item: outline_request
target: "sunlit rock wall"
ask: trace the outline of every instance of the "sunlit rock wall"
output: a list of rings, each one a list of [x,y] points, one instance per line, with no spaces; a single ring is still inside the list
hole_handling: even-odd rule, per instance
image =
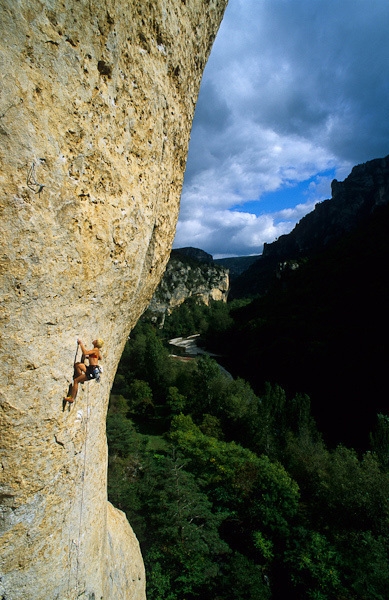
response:
[[[194,297],[204,304],[209,305],[211,301],[218,301],[227,302],[229,287],[229,274],[228,269],[214,263],[211,256],[211,262],[199,262],[192,260],[187,260],[182,256],[172,254],[169,261],[163,277],[153,296],[148,308],[148,315],[163,327],[166,314],[169,314],[189,298]]]
[[[0,390],[1,480],[0,597],[14,600],[133,599],[145,598],[145,577],[138,544],[123,516],[107,503],[105,418],[110,388],[127,335],[148,303],[164,271],[174,235],[189,135],[200,79],[227,0],[106,0],[102,3],[95,0],[2,0],[0,8],[0,194],[1,242],[0,263],[1,383]],[[105,339],[102,382],[82,385],[75,404],[63,410],[62,400],[72,379],[77,336],[89,347],[96,336]]]

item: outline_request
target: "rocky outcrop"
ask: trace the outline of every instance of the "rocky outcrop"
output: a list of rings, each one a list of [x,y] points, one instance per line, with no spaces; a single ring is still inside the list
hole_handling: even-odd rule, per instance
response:
[[[151,300],[148,310],[148,315],[163,327],[165,315],[170,313],[175,308],[191,297],[195,297],[208,306],[211,300],[227,302],[229,288],[229,274],[227,269],[213,262],[212,256],[201,250],[200,249],[180,249],[172,251],[165,273]]]
[[[0,92],[1,253],[0,356],[3,377],[0,392],[1,470],[1,532],[0,597],[15,600],[132,599],[145,598],[145,577],[138,545],[122,514],[107,504],[105,419],[110,388],[127,335],[149,302],[165,268],[174,235],[190,129],[202,73],[227,0],[157,0],[143,3],[137,0],[71,1],[65,4],[56,0],[5,0],[1,4],[0,33],[2,86]],[[74,405],[63,410],[62,400],[72,379],[77,336],[89,346],[96,336],[105,339],[102,383],[85,383]]]
[[[178,257],[184,258],[186,260],[191,260],[195,261],[199,263],[207,263],[211,264],[215,262],[211,254],[208,253],[201,249],[192,247],[184,247],[177,249],[173,249],[171,254],[171,258]]]
[[[284,258],[295,257],[321,250],[351,230],[368,217],[378,208],[389,202],[389,155],[387,157],[373,160],[354,167],[348,177],[342,182],[333,179],[332,186],[332,198],[317,204],[314,210],[305,216],[295,227],[291,233],[281,236],[274,243],[264,245],[263,258]]]
[[[272,243],[265,244],[262,256],[233,282],[230,297],[238,298],[265,294],[274,279],[283,279],[298,267],[300,263],[315,254],[323,251],[368,220],[379,210],[389,203],[389,155],[354,167],[348,177],[342,183],[336,180],[332,181],[332,198],[317,204],[314,210],[301,219],[290,233],[282,236]]]

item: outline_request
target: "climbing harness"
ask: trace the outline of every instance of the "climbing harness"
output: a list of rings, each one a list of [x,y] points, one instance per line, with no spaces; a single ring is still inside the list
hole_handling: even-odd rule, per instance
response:
[[[101,374],[103,371],[102,367],[98,365],[96,366],[94,366],[87,370],[87,372],[89,375],[90,379],[94,379],[97,383],[99,383],[101,378]]]

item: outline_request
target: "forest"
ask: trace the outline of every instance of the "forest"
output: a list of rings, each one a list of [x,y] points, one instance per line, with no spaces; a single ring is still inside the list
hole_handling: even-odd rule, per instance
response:
[[[358,451],[341,443],[330,446],[325,442],[312,414],[310,397],[304,392],[290,393],[278,384],[266,382],[254,392],[249,382],[234,374],[233,378],[220,369],[218,362],[206,354],[192,360],[172,359],[167,341],[170,337],[198,332],[208,341],[221,339],[236,326],[235,315],[248,310],[252,303],[248,300],[212,304],[209,308],[190,299],[172,313],[162,330],[157,329],[145,318],[138,323],[126,345],[113,386],[107,421],[109,452],[109,500],[125,512],[139,540],[146,567],[148,600],[278,600],[286,598],[321,600],[386,600],[389,596],[389,417],[379,413],[366,450]]]

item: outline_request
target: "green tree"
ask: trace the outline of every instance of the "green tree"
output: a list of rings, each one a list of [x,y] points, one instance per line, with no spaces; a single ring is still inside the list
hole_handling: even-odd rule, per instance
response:
[[[389,415],[377,414],[377,421],[376,425],[375,430],[370,436],[371,446],[373,451],[377,456],[380,463],[383,469],[388,470],[389,468]]]
[[[340,596],[343,589],[339,570],[340,562],[337,550],[330,543],[323,534],[314,531],[310,531],[297,527],[289,541],[288,548],[285,554],[285,563],[290,567],[291,579],[300,599],[319,600],[331,600]]]
[[[115,413],[113,414],[109,414],[107,418],[107,437],[110,455],[114,455],[122,457],[127,457],[138,448],[138,439],[137,434],[130,420],[126,419],[122,414]]]
[[[211,302],[210,308],[204,304],[202,300],[195,296],[188,298],[181,304],[173,309],[171,313],[166,316],[163,331],[163,335],[168,338],[191,335],[195,333],[200,333],[203,337],[207,332],[213,317],[214,311],[216,306],[216,313],[219,305],[223,304],[228,313],[227,304],[220,302]]]
[[[254,448],[258,428],[259,408],[259,399],[254,393],[250,385],[241,378],[231,379],[224,377],[219,383],[215,394],[217,399],[213,410],[217,415],[220,420],[224,432],[228,440],[234,440],[242,444],[247,447]]]
[[[341,570],[345,587],[350,591],[350,595],[361,600],[387,600],[389,596],[389,541],[387,535],[376,535],[369,531],[349,531],[340,541],[338,538],[338,552],[341,557]]]
[[[285,435],[287,430],[286,409],[287,400],[285,390],[278,385],[272,386],[266,382],[264,393],[260,395],[260,401],[258,407],[258,416],[255,443],[255,448],[257,452],[265,454],[274,459],[282,458],[282,450],[284,446]]]
[[[165,590],[165,598],[170,598],[169,593],[174,592],[177,599],[196,596],[209,585],[218,574],[218,558],[229,551],[227,544],[220,538],[218,530],[223,514],[213,512],[211,503],[205,493],[201,491],[194,475],[185,469],[185,461],[174,452],[171,456],[155,455],[151,461],[141,485],[141,493],[147,517],[148,534],[145,552],[146,563],[151,556],[153,564],[156,556],[159,566],[155,572],[155,565],[150,565],[149,598],[160,597],[161,590],[157,591],[156,577],[161,578],[161,571],[169,574],[170,589]]]
[[[202,433],[210,437],[214,437],[218,439],[223,439],[224,435],[223,436],[223,431],[219,419],[213,415],[208,414],[204,414],[202,422],[200,426],[200,429]]]
[[[170,386],[168,390],[166,401],[169,408],[172,414],[178,414],[182,412],[185,408],[186,404],[186,397],[179,392],[178,388],[174,386]]]
[[[196,365],[191,375],[190,384],[190,392],[187,396],[188,400],[188,409],[199,421],[204,413],[210,414],[214,413],[217,405],[219,389],[223,384],[224,375],[222,375],[217,362],[207,355],[203,355],[196,361]]]
[[[162,341],[163,334],[146,323],[139,323],[125,348],[113,389],[107,423],[109,450],[109,498],[126,513],[140,541],[147,568],[148,596],[149,600],[282,600],[287,597],[309,600],[385,600],[389,597],[389,481],[388,462],[389,418],[379,414],[377,428],[371,437],[372,451],[360,456],[353,450],[342,446],[328,451],[311,415],[310,398],[302,393],[290,398],[280,386],[267,384],[259,398],[244,379],[232,380],[223,375],[217,363],[208,356],[177,366],[169,358]],[[180,310],[186,327],[198,327],[202,319],[215,318],[210,330],[219,328],[221,341],[229,307],[201,306],[194,299]],[[251,321],[253,339],[266,330],[266,321]],[[128,418],[129,414],[143,431],[140,435]],[[250,358],[257,369],[258,355]]]
[[[209,336],[214,336],[222,332],[224,332],[232,326],[233,320],[230,315],[230,308],[228,304],[223,302],[213,302],[210,304],[209,317]]]
[[[387,534],[389,523],[389,474],[381,471],[379,463],[376,457],[370,453],[366,453],[360,460],[355,450],[340,446],[328,455],[326,469],[321,473],[319,486],[317,490],[316,507],[319,511],[317,515],[318,522],[324,527],[330,526],[332,530],[340,533],[344,531],[371,531],[375,534]]]
[[[130,420],[126,419],[121,413],[108,413],[107,424],[107,436],[109,453],[108,460],[108,496],[111,502],[126,513],[140,540],[144,529],[144,520],[142,514],[142,504],[139,494],[139,482],[142,475],[145,463],[145,444],[141,436],[137,433]]]
[[[144,373],[142,379],[148,382],[152,390],[155,399],[160,402],[165,398],[169,387],[172,383],[173,374],[171,364],[168,357],[169,353],[164,347],[162,342],[156,335],[152,329],[148,334],[146,340],[144,359]]]
[[[116,414],[120,414],[121,416],[126,417],[129,411],[129,407],[127,399],[121,395],[111,394],[110,397],[108,413],[110,415]]]
[[[223,600],[270,600],[272,596],[269,579],[262,567],[246,556],[238,552],[234,552],[234,554],[226,560],[223,565],[223,574],[221,578],[217,592],[217,597],[223,598]]]
[[[146,414],[153,414],[154,410],[153,397],[152,391],[149,385],[146,381],[135,379],[128,387],[129,398],[128,403],[130,411],[140,416],[144,416]]]
[[[261,530],[281,537],[287,535],[289,522],[297,512],[299,495],[298,487],[279,463],[272,463],[267,456],[258,456],[249,450],[233,442],[225,442],[204,435],[188,416],[181,415],[173,417],[170,438],[190,461],[189,465],[192,472],[203,481],[203,485],[209,496],[216,505],[229,511],[231,515],[239,515],[250,531]]]

